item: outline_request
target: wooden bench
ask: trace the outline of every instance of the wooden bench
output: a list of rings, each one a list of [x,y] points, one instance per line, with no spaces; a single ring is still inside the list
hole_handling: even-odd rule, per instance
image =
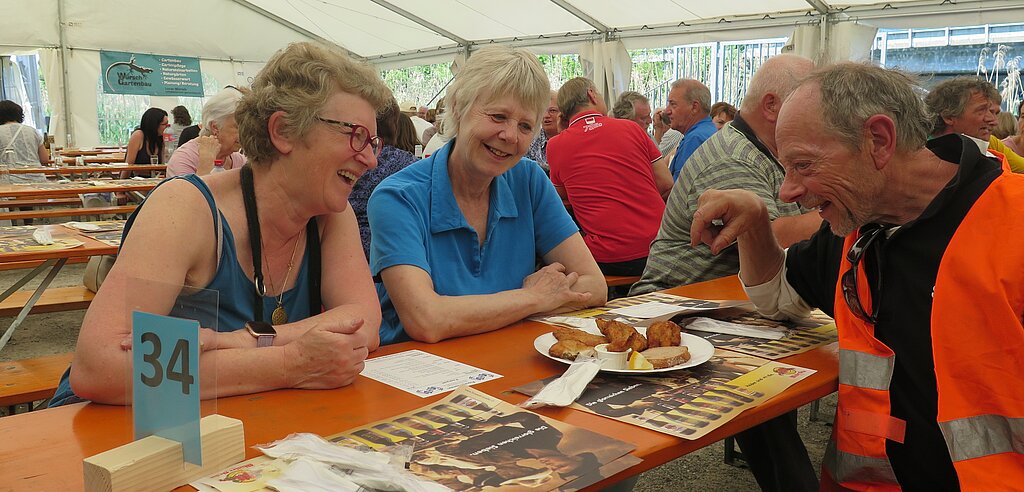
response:
[[[624,286],[629,286],[635,283],[642,278],[639,276],[615,276],[605,275],[606,282],[609,287]]]
[[[17,199],[0,201],[0,208],[25,207],[34,207],[55,206],[72,205],[79,206],[83,202],[78,198],[53,198],[49,199],[43,198],[32,198],[28,199]]]
[[[30,312],[32,314],[64,311],[88,308],[95,294],[82,286],[77,287],[49,288],[44,291]],[[17,315],[25,305],[32,294],[33,290],[19,290],[0,302],[0,317],[12,317]]]
[[[16,361],[0,362],[0,406],[9,407],[11,415],[16,405],[51,398],[55,391],[61,376],[68,367],[73,357],[73,353],[66,353]]]
[[[0,212],[0,220],[18,220],[44,218],[84,216],[91,215],[101,215],[128,214],[135,210],[138,205],[126,205],[122,206],[95,207],[89,208],[75,208],[53,209],[10,212]]]

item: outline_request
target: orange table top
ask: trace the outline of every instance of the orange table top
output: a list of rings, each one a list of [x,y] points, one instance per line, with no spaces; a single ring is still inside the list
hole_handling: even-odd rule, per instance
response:
[[[35,261],[64,258],[70,258],[89,257],[99,255],[116,254],[118,248],[107,244],[73,229],[59,225],[39,226],[49,230],[53,238],[69,238],[84,242],[82,246],[65,249],[29,252],[6,252],[0,251],[0,263],[9,263],[27,261]]]
[[[156,186],[161,181],[160,177],[141,180],[120,179],[110,180],[98,180],[99,184],[94,184],[90,181],[80,181],[65,183],[52,183],[28,184],[6,185],[0,186],[0,197],[18,198],[41,197],[47,198],[91,193],[112,192],[129,192],[136,191],[147,192]]]
[[[120,163],[121,164],[106,165],[51,167],[22,167],[9,169],[11,174],[45,174],[49,175],[68,174],[75,174],[97,172],[143,171],[166,171],[166,165],[131,165]]]
[[[19,490],[80,490],[83,486],[82,459],[131,441],[131,413],[129,408],[85,403],[0,418],[0,482]],[[260,454],[249,446],[278,439],[294,432],[310,432],[329,435],[418,408],[441,397],[421,398],[361,376],[352,385],[334,390],[281,390],[218,400],[215,412],[244,421],[247,458]],[[633,454],[645,461],[592,487],[599,488],[655,467],[834,392],[837,388],[838,365],[835,344],[781,359],[785,362],[819,371],[756,408],[751,408],[700,440],[685,440],[603,417],[571,409],[540,409],[538,413],[637,445]],[[563,372],[566,367],[535,352],[532,339],[552,328],[546,324],[524,321],[498,331],[431,344],[408,342],[385,347],[370,355],[374,357],[412,349],[422,350],[504,375],[473,387],[516,404],[525,400],[526,396],[510,391],[514,387]],[[714,299],[741,299],[745,297],[735,276],[673,289],[667,292],[692,297]]]

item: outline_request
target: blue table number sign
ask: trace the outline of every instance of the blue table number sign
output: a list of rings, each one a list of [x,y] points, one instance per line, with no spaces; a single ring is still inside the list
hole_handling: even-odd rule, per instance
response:
[[[199,332],[199,325],[197,321],[137,312],[132,312],[132,367],[134,439],[155,435],[180,442],[183,447],[185,461],[202,466],[200,423]]]

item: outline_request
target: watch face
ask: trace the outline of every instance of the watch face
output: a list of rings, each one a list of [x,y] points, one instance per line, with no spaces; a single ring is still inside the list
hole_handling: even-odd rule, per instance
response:
[[[276,331],[272,325],[268,323],[264,322],[256,321],[247,321],[246,326],[247,330],[254,335],[276,335]]]

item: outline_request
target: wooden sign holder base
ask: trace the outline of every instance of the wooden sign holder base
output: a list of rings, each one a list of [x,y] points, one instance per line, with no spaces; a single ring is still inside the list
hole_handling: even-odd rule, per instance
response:
[[[215,414],[200,419],[203,467],[185,462],[181,443],[156,436],[150,436],[84,459],[84,479],[86,491],[107,491],[111,492],[169,490],[214,473],[243,460],[245,456],[245,448],[243,423],[239,420]]]

